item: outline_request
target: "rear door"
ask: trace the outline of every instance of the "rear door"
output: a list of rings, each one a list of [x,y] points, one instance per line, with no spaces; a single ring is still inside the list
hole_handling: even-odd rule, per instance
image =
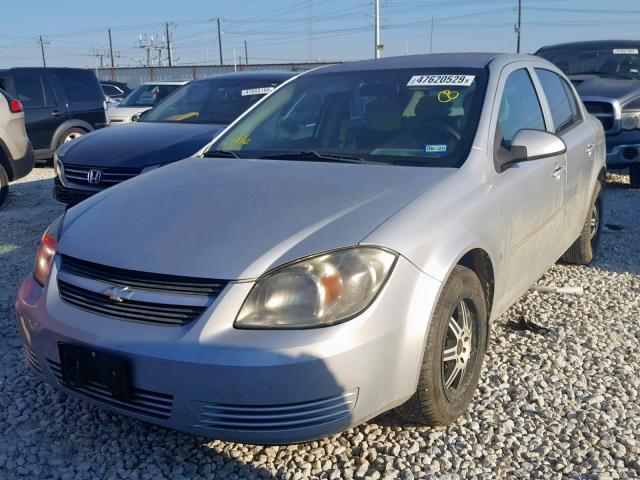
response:
[[[590,187],[589,182],[595,146],[593,139],[594,133],[584,120],[582,112],[571,88],[567,81],[555,72],[542,68],[535,68],[535,72],[545,96],[550,110],[551,121],[548,130],[561,137],[565,143],[567,148],[566,158],[567,168],[566,226],[561,233],[565,241],[573,241],[577,236],[578,229],[583,225],[589,200]]]
[[[563,220],[565,189],[565,161],[563,155],[519,163],[498,174],[496,185],[501,191],[505,224],[505,275],[508,292],[507,297],[518,297],[562,254],[557,239]],[[498,94],[500,101],[495,127],[493,151],[497,154],[501,148],[508,148],[518,131],[525,129],[546,130],[547,126],[541,102],[535,87],[532,70],[522,63],[508,65],[502,72]]]
[[[64,93],[69,114],[70,119],[77,119],[85,121],[95,128],[99,128],[104,126],[106,121],[105,110],[105,98],[96,76],[92,71],[76,69],[57,69],[55,74],[57,81]]]
[[[57,127],[66,120],[66,110],[54,92],[48,75],[26,71],[13,74],[11,78],[11,89],[10,93],[20,101],[24,107],[26,130],[35,150],[44,150],[49,151],[52,136]]]

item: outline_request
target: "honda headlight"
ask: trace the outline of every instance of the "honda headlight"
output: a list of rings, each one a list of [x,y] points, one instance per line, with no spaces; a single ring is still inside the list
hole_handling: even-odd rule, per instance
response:
[[[638,129],[640,125],[640,112],[628,112],[622,114],[621,121],[621,125],[622,129],[627,130],[631,130]]]
[[[377,247],[354,247],[321,254],[291,263],[267,273],[258,279],[244,303],[235,322],[235,328],[272,329],[292,329],[315,328],[333,325],[350,319],[366,309],[374,299],[385,283],[391,272],[397,258],[395,254]]]

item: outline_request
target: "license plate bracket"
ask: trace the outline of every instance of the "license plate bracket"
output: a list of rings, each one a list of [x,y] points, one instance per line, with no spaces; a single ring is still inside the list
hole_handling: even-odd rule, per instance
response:
[[[130,380],[130,367],[127,359],[99,350],[79,345],[60,342],[58,344],[63,382],[73,389],[84,386],[91,382],[95,382],[108,389],[114,399],[124,401],[129,399],[131,387]]]

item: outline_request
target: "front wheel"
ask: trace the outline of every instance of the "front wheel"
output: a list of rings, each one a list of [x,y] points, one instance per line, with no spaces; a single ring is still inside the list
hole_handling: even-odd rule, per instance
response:
[[[6,171],[3,165],[0,163],[0,206],[3,204],[8,194],[9,184],[9,179]]]
[[[581,231],[580,235],[562,257],[561,260],[567,263],[581,265],[587,265],[592,262],[600,240],[602,223],[603,223],[603,201],[601,191],[601,184],[597,182],[589,207],[589,210]]]
[[[636,164],[629,167],[630,181],[631,188],[636,189],[640,189],[640,164]]]
[[[436,305],[428,331],[418,385],[415,394],[404,404],[397,408],[397,413],[407,420],[434,426],[449,425],[465,412],[471,401],[479,379],[488,337],[488,322],[484,292],[477,276],[468,267],[456,266],[447,281]]]

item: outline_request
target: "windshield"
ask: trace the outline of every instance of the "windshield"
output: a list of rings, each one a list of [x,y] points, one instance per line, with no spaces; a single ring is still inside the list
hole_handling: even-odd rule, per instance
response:
[[[255,79],[210,79],[191,83],[151,111],[144,118],[145,122],[199,123],[210,124],[229,124],[243,112],[265,95],[273,91],[279,82]]]
[[[152,107],[162,100],[175,90],[181,86],[179,85],[141,85],[127,96],[120,104],[121,106],[132,107]]]
[[[538,55],[553,63],[567,75],[590,74],[608,75],[621,78],[640,79],[640,61],[639,48],[604,48],[600,48],[570,49],[547,49],[539,52]]]
[[[207,156],[215,156],[215,150],[239,157],[262,158],[281,158],[289,160],[326,160],[350,157],[351,160],[453,167],[462,164],[471,146],[477,125],[485,88],[485,71],[475,69],[398,69],[329,73],[320,72],[304,75],[282,87],[214,143]]]

